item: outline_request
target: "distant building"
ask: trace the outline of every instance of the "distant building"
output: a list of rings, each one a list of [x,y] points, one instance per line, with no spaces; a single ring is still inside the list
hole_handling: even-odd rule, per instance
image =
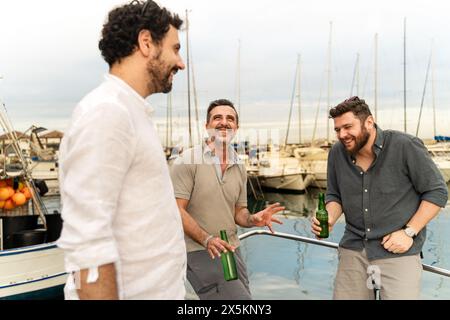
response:
[[[39,138],[42,144],[47,148],[51,148],[55,150],[55,151],[59,150],[59,147],[64,134],[65,133],[55,130],[46,133],[41,134],[40,133]]]
[[[1,147],[0,154],[5,155],[15,154],[15,152],[11,144],[12,142],[11,135],[6,133],[2,135],[0,135],[0,145]],[[29,154],[30,148],[29,142],[30,136],[27,135],[19,131],[14,131],[13,133],[18,140],[19,138],[19,145],[21,149],[22,153]]]

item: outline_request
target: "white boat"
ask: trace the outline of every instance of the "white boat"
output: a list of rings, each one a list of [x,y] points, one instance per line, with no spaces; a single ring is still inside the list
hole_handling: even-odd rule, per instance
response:
[[[63,298],[63,289],[68,275],[64,272],[64,262],[62,249],[57,248],[56,243],[47,243],[38,245],[21,248],[0,251],[0,300],[8,299],[11,300],[42,299]]]
[[[268,153],[260,153],[260,158],[258,163],[257,176],[262,187],[267,189],[282,190],[293,192],[304,192],[313,180],[313,176],[306,170],[300,166],[299,160],[293,157],[288,157],[281,152],[273,153],[266,152]]]
[[[49,214],[40,196],[43,190],[33,178],[29,158],[22,148],[5,109],[0,109],[0,124],[10,142],[10,151],[3,154],[4,165],[0,169],[0,192],[2,199],[2,206],[0,210],[0,299],[36,299],[63,298],[63,288],[67,277],[65,271],[63,253],[61,249],[57,248],[55,242],[59,237],[62,227],[62,222],[60,214]]]
[[[315,187],[321,189],[326,189],[327,185],[327,162],[328,154],[327,150],[317,147],[298,147],[293,150],[293,154],[295,158],[299,160],[300,165],[308,172],[312,173],[313,179],[310,185],[311,187]]]
[[[30,165],[32,178],[38,180],[44,180],[48,188],[48,195],[59,195],[59,190],[58,169],[58,165],[56,160],[35,160],[37,159],[31,161]]]
[[[446,142],[441,142],[427,146],[428,151],[436,165],[438,167],[442,174],[446,183],[450,183],[450,143]]]

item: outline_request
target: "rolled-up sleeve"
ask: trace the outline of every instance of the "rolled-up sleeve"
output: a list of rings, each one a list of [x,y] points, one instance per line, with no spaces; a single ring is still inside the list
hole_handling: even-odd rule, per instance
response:
[[[63,227],[61,236],[57,243],[65,252],[66,268],[68,272],[100,266],[118,261],[119,255],[116,245],[112,226],[118,205],[123,182],[126,174],[132,162],[135,147],[134,130],[127,111],[119,106],[112,104],[103,104],[80,116],[72,125],[61,146],[60,172]]]
[[[341,196],[338,185],[337,181],[335,165],[335,160],[336,146],[331,149],[328,156],[327,167],[327,184],[326,199],[326,203],[332,202],[336,202],[340,204],[341,204]]]
[[[429,155],[427,150],[420,139],[413,137],[415,138],[411,138],[412,143],[403,145],[405,155],[406,163],[411,180],[417,192],[421,193],[421,199],[432,203],[440,207],[445,207],[448,199],[448,192],[445,180],[434,162]]]

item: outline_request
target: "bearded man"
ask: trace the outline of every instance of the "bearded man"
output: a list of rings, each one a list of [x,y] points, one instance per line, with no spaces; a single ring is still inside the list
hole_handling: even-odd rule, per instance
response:
[[[422,270],[420,254],[426,238],[426,226],[446,204],[448,197],[447,187],[440,172],[430,157],[423,143],[419,138],[393,130],[383,130],[377,126],[368,106],[365,101],[355,96],[330,109],[330,118],[334,119],[335,132],[339,142],[332,147],[328,159],[328,183],[326,197],[326,207],[329,213],[329,225],[331,229],[343,212],[346,222],[344,235],[339,245],[339,262],[334,291],[334,299],[375,299],[374,289],[380,289],[381,299],[418,299],[420,295],[420,285]],[[318,236],[321,229],[316,218],[312,218],[312,232]]]
[[[180,47],[178,32],[183,20],[150,0],[144,3],[137,1],[116,8],[111,11],[103,28],[99,47],[103,57],[110,67],[103,83],[81,100],[74,111],[71,123],[63,139],[60,151],[60,174],[63,226],[62,234],[57,244],[64,250],[66,270],[69,274],[65,289],[65,299],[183,299],[185,294],[186,254],[182,225],[176,204],[164,153],[152,120],[153,109],[145,99],[152,94],[171,91],[174,73],[185,67],[179,53]]]
[[[239,127],[239,117],[232,102],[225,99],[219,99],[210,103],[207,112],[205,127],[208,133],[208,138],[200,145],[184,151],[182,155],[174,161],[170,168],[176,199],[182,218],[187,249],[187,278],[201,300],[251,300],[251,295],[245,263],[241,255],[239,248],[240,243],[237,234],[237,225],[244,227],[267,226],[273,233],[272,222],[282,223],[272,215],[284,209],[279,203],[272,204],[265,209],[255,214],[250,214],[247,208],[247,177],[244,165],[231,145],[233,139]],[[225,281],[222,266],[220,260],[221,252],[234,251],[239,279],[231,281]],[[225,230],[228,236],[229,244],[219,237],[220,230]]]

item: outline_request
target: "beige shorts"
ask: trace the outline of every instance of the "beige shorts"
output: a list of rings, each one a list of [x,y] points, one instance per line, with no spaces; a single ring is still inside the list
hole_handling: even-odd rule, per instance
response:
[[[371,300],[375,299],[373,279],[380,288],[380,296],[382,300],[410,300],[419,299],[422,268],[421,260],[419,255],[405,256],[394,258],[381,259],[369,261],[365,251],[356,251],[339,247],[339,263],[335,283],[333,299],[340,300],[348,299],[357,300]]]

